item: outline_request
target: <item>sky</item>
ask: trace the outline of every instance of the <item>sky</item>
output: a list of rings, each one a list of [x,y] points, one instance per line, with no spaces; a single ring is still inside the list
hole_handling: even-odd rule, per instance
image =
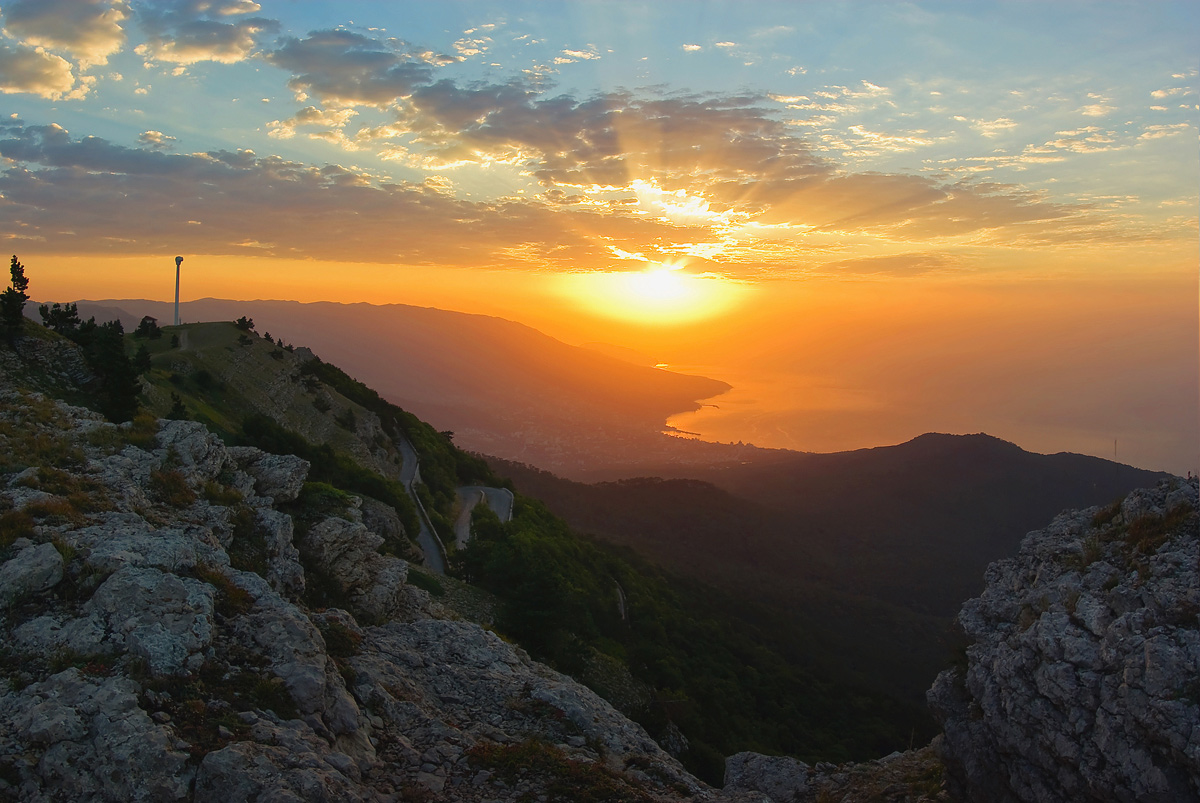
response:
[[[1077,451],[1178,473],[1200,469],[1197,81],[1200,6],[1192,2],[254,2],[250,0],[0,0],[0,236],[24,261],[35,299],[172,298],[174,255],[184,255],[182,296],[409,303],[501,315],[573,343],[615,344],[650,361],[728,381],[735,390],[672,424],[707,438],[822,451],[897,443],[926,431],[988,432],[1037,451]]]

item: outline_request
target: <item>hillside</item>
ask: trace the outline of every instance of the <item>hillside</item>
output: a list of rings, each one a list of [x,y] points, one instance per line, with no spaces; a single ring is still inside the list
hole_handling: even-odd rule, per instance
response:
[[[720,783],[724,757],[745,748],[785,752],[816,760],[868,758],[907,744],[917,709],[859,686],[840,667],[821,660],[791,661],[779,649],[779,638],[729,615],[731,602],[711,588],[677,579],[633,555],[580,538],[534,499],[518,496],[507,524],[476,508],[469,545],[449,554],[452,573],[470,585],[409,570],[410,585],[453,596],[468,615],[521,644],[533,657],[580,678],[678,753],[685,766],[709,782]],[[125,336],[129,354],[143,362],[144,403],[219,436],[240,471],[266,469],[278,460],[252,456],[261,451],[291,462],[296,454],[308,466],[298,509],[280,508],[301,535],[318,522],[306,509],[328,512],[350,505],[369,535],[368,546],[339,543],[302,547],[299,561],[306,575],[304,604],[312,609],[349,606],[361,624],[385,622],[393,608],[354,571],[346,582],[330,583],[326,567],[341,560],[419,559],[410,545],[414,502],[421,502],[439,530],[449,525],[457,487],[495,481],[485,465],[455,448],[449,439],[306,350],[289,348],[255,334],[246,323],[189,324]],[[74,348],[67,338],[29,324],[15,351],[0,350],[16,369],[4,377],[18,386],[52,390],[39,370],[49,348],[59,359]],[[228,486],[234,474],[221,470],[215,483],[204,477],[188,481],[191,495],[240,511]],[[163,423],[140,412],[124,426],[142,451],[160,449]],[[420,479],[407,492],[404,444],[411,440],[421,457]],[[38,463],[28,456],[12,464],[7,471],[36,470]],[[175,465],[170,444],[155,464]],[[86,515],[67,529],[91,525]],[[343,525],[329,525],[337,538]]]
[[[824,455],[779,452],[770,459],[698,474],[701,479],[635,479],[589,485],[571,482],[529,467],[492,459],[492,467],[523,492],[535,495],[578,530],[634,550],[661,565],[725,590],[748,607],[743,616],[770,627],[806,633],[869,684],[909,699],[920,699],[951,651],[949,625],[962,600],[979,593],[987,564],[1013,554],[1024,535],[1065,508],[1104,504],[1164,476],[1099,459],[1074,455],[1037,455],[992,437],[930,435],[897,446]]]
[[[728,391],[728,384],[703,377],[684,375],[623,361],[592,349],[570,346],[526,326],[499,318],[411,306],[204,299],[181,304],[182,320],[233,320],[244,315],[255,320],[259,332],[309,347],[394,402],[443,430],[451,430],[462,447],[571,471],[628,460],[631,454],[653,455],[662,460],[698,459],[711,449],[662,435],[665,419],[676,412],[696,409],[698,401]],[[80,301],[80,313],[86,317],[99,308],[101,317],[117,308],[124,310],[127,329],[148,313],[161,321],[173,320],[173,304],[141,300]]]

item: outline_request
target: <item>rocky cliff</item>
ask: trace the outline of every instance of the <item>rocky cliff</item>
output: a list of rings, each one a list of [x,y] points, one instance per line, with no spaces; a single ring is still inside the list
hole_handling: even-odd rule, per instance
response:
[[[1132,494],[1113,506],[1063,513],[1047,528],[1028,535],[1017,557],[991,564],[984,593],[963,606],[959,619],[968,641],[964,666],[941,673],[928,695],[929,702],[945,731],[940,751],[963,796],[973,801],[1192,801],[1200,799],[1200,548],[1197,511],[1197,481],[1176,479]]]
[[[382,539],[364,525],[357,498],[305,483],[308,466],[303,460],[225,446],[198,423],[181,421],[115,427],[93,413],[10,387],[0,393],[0,449],[11,461],[0,496],[0,616],[5,642],[0,658],[0,797],[22,800],[674,800],[711,799],[717,794],[691,777],[642,730],[589,690],[544,666],[476,624],[458,620],[407,581],[407,563],[376,550]]]

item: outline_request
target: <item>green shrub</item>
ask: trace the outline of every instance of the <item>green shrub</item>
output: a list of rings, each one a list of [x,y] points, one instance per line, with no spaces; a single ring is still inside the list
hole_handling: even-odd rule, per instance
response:
[[[0,515],[0,548],[6,548],[19,538],[32,538],[35,534],[34,528],[35,522],[32,516],[25,510],[9,510]]]
[[[204,485],[202,493],[205,500],[215,505],[230,506],[240,504],[243,500],[243,495],[237,489],[226,486],[217,481],[209,480]]]
[[[152,495],[159,501],[169,506],[178,508],[187,507],[196,501],[196,493],[189,487],[185,478],[181,472],[175,469],[158,469],[151,472],[149,485]]]
[[[649,803],[655,799],[644,790],[635,786],[601,762],[585,762],[568,758],[562,750],[543,741],[530,739],[514,745],[502,745],[490,742],[479,742],[467,751],[468,757],[472,764],[492,771],[507,783],[512,784],[531,775],[542,781],[551,800],[569,800],[575,803]]]
[[[238,586],[217,568],[197,564],[192,571],[195,577],[213,586],[216,591],[215,604],[216,612],[226,618],[230,618],[247,613],[253,608],[254,599],[246,590]]]
[[[429,593],[433,596],[438,597],[444,596],[446,592],[443,586],[438,579],[431,575],[410,568],[408,575],[408,583]]]

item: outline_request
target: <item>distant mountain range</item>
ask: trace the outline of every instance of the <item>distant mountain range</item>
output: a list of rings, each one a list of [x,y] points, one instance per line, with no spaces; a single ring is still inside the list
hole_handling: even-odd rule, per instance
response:
[[[440,429],[454,431],[456,443],[464,448],[533,463],[570,476],[635,459],[666,463],[731,460],[729,448],[681,440],[661,434],[667,416],[698,408],[697,401],[724,393],[730,386],[714,379],[680,374],[648,366],[636,353],[603,346],[575,347],[524,325],[495,317],[413,306],[204,299],[180,304],[183,321],[254,319],[257,331],[312,350]],[[173,321],[173,302],[126,300],[78,301],[80,315],[101,321],[117,318],[130,330],[146,314],[164,324]],[[36,304],[30,304],[26,313],[36,315]]]
[[[519,491],[538,497],[580,532],[629,547],[672,570],[717,586],[752,604],[765,606],[780,623],[810,636],[863,671],[870,683],[913,698],[921,696],[949,655],[948,628],[962,601],[978,594],[989,562],[1014,554],[1023,536],[1065,509],[1104,504],[1168,475],[1074,454],[1039,455],[991,436],[927,434],[901,445],[829,454],[765,453],[755,461],[716,469],[693,467],[690,477],[631,479],[590,485],[566,480],[528,466],[493,460],[493,469],[512,480]]]

